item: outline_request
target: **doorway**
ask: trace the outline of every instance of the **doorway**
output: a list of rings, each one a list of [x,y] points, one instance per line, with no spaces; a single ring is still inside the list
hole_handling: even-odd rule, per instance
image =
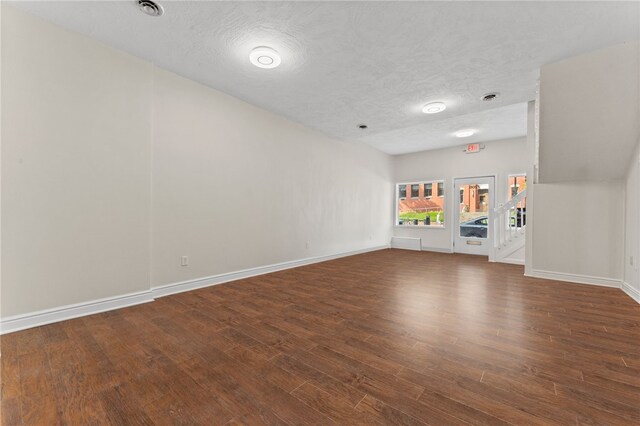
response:
[[[475,177],[475,178],[454,179],[454,225],[453,230],[454,252],[461,253],[489,256],[493,241],[492,225],[494,202],[494,177]]]

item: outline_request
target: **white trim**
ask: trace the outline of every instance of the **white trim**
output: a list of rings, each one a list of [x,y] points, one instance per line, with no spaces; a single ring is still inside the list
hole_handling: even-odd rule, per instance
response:
[[[450,248],[432,247],[430,247],[422,246],[421,249],[422,251],[433,252],[437,252],[441,253],[452,254],[453,252],[454,251]]]
[[[439,229],[443,230],[447,229],[446,226],[434,225],[415,225],[409,224],[411,225],[395,225],[394,228],[401,229],[412,229],[424,231],[425,230]]]
[[[448,228],[444,225],[437,225],[437,222],[432,225],[394,225],[394,228],[401,229],[408,229],[427,230],[437,229],[444,230]]]
[[[140,304],[154,301],[151,291],[146,291],[113,297],[100,299],[88,302],[80,303],[19,315],[3,318],[0,322],[0,334],[5,334],[43,325],[112,310]]]
[[[4,334],[84,316],[154,301],[156,298],[245,278],[330,260],[389,248],[389,245],[382,245],[359,250],[349,251],[331,255],[320,256],[264,266],[176,283],[154,287],[146,291],[86,302],[4,318],[0,319],[0,334]]]
[[[153,287],[151,288],[151,292],[154,298],[158,298],[169,295],[197,289],[237,280],[270,273],[278,271],[326,261],[359,254],[386,249],[390,247],[389,245],[382,245],[359,250],[352,251],[291,261],[232,272],[175,283]]]
[[[638,303],[640,304],[640,291],[634,288],[628,283],[623,281],[621,287],[624,292]]]
[[[525,274],[525,276],[539,278],[583,284],[595,285],[608,287],[621,288],[622,284],[621,280],[615,279],[582,275],[548,271],[533,269],[531,274]]]
[[[518,265],[524,266],[526,262],[522,259],[502,258],[500,259],[493,259],[489,260],[490,262],[497,263],[502,263]]]

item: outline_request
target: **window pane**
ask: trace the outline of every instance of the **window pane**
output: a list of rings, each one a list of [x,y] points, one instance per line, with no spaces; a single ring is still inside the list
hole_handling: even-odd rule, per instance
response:
[[[489,202],[489,186],[486,184],[466,184],[459,187],[460,195],[461,199],[459,209],[459,233],[460,237],[473,238],[487,238]]]
[[[510,175],[508,178],[508,199],[510,200],[518,194],[522,193],[526,188],[526,175]],[[516,207],[516,211],[512,213],[510,220],[510,227],[520,227],[524,225],[526,221],[526,198],[517,203]]]
[[[439,182],[438,185],[438,196],[443,197],[444,195],[444,184],[443,182]]]
[[[526,189],[526,175],[512,175],[508,177],[509,195],[509,200]]]
[[[398,184],[397,216],[398,220],[397,225],[406,226],[417,226],[444,227],[445,215],[444,209],[445,201],[442,193],[439,197],[432,197],[434,188],[433,187],[443,182],[422,182],[413,184]]]
[[[424,196],[427,197],[431,197],[432,195],[432,183],[427,183],[425,184],[424,185]]]

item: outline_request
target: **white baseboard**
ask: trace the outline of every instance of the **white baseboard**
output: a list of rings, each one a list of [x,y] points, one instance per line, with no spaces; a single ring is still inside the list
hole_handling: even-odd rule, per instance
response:
[[[350,256],[389,248],[389,244],[364,249],[280,263],[197,279],[155,287],[146,291],[86,302],[4,318],[0,322],[0,334],[5,334],[61,321],[154,301],[155,299],[172,294],[178,293],[273,272]]]
[[[422,246],[421,249],[423,251],[434,252],[451,254],[454,251],[450,248],[444,248],[432,247],[428,247]]]
[[[640,291],[632,287],[630,284],[623,281],[621,287],[623,291],[638,303],[640,304]]]
[[[525,274],[525,276],[561,281],[602,286],[620,288],[622,284],[621,280],[599,277],[564,273],[560,272],[555,272],[533,269],[530,274]]]
[[[126,307],[154,301],[150,290],[146,291],[96,300],[88,302],[68,305],[62,307],[39,311],[31,313],[4,318],[0,323],[0,334],[4,334],[61,321]]]
[[[383,245],[359,250],[346,252],[330,255],[321,256],[292,261],[258,267],[191,280],[154,287],[151,290],[154,298],[157,298],[173,294],[197,289],[246,278],[278,271],[326,261],[335,259],[389,248],[389,245]]]
[[[502,258],[504,259],[491,260],[489,261],[496,263],[504,263],[518,265],[524,266],[526,262],[522,259]]]

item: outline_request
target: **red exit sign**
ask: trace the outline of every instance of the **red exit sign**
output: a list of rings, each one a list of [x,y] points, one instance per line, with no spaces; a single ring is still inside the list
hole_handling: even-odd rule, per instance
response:
[[[480,151],[481,147],[479,143],[476,143],[472,144],[468,144],[466,147],[466,153],[476,153]]]

